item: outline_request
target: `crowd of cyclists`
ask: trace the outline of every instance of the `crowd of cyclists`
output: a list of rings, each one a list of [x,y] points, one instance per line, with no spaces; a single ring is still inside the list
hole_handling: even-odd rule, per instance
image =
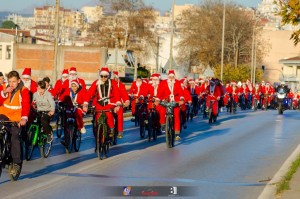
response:
[[[295,93],[282,82],[278,86],[274,87],[268,82],[264,82],[253,84],[248,80],[244,82],[237,82],[233,81],[223,84],[218,78],[209,78],[189,79],[186,77],[178,80],[174,70],[169,70],[166,79],[162,79],[161,75],[157,73],[152,74],[150,78],[145,79],[138,76],[127,90],[125,84],[121,82],[118,72],[110,70],[106,67],[101,67],[97,78],[88,89],[84,80],[78,77],[76,67],[62,70],[61,78],[57,80],[52,88],[49,77],[45,77],[41,80],[36,82],[31,78],[31,68],[25,68],[21,76],[17,71],[10,71],[5,78],[0,71],[0,120],[6,120],[18,123],[18,126],[11,126],[9,130],[11,134],[11,154],[13,161],[13,166],[9,173],[15,174],[21,172],[22,153],[20,136],[32,121],[39,115],[44,134],[47,135],[47,142],[51,143],[53,139],[52,127],[50,126],[50,122],[57,111],[57,107],[66,107],[66,110],[72,108],[78,130],[83,134],[87,132],[83,120],[83,116],[88,112],[89,107],[93,107],[94,117],[94,126],[96,126],[101,113],[106,113],[107,133],[109,137],[113,137],[116,132],[119,139],[123,137],[124,110],[130,108],[133,117],[131,121],[135,121],[141,117],[140,108],[141,104],[146,104],[146,109],[142,111],[146,116],[145,124],[147,124],[148,113],[152,110],[156,110],[155,124],[158,134],[166,132],[166,114],[167,110],[163,102],[174,102],[177,104],[173,108],[175,140],[180,140],[180,135],[182,128],[187,129],[186,122],[190,117],[202,113],[204,118],[209,117],[207,114],[210,110],[214,122],[224,106],[228,112],[235,112],[238,106],[241,110],[262,108],[260,109],[276,108],[276,90],[280,87],[285,87],[292,105],[290,106],[298,109],[299,105],[300,93]],[[62,139],[61,143],[65,146],[66,142]],[[94,127],[94,136],[96,131]]]

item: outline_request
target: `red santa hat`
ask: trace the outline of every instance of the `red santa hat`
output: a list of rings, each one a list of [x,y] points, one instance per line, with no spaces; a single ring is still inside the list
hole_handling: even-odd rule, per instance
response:
[[[155,73],[151,75],[151,78],[154,79],[159,79],[160,78],[160,74],[156,73]]]
[[[266,82],[266,85],[270,85],[270,82]]]
[[[71,67],[69,71],[70,75],[72,73],[76,73],[77,75],[77,71],[75,67]]]
[[[119,74],[118,71],[113,71],[113,74],[115,78],[119,78]]]
[[[169,70],[168,75],[169,76],[175,76],[175,71],[173,70]]]
[[[183,85],[186,80],[185,78],[181,79],[178,81]]]
[[[204,79],[203,78],[199,78],[199,82],[203,83],[204,81]]]
[[[236,85],[236,82],[235,81],[231,81],[232,86],[233,85]]]
[[[31,78],[31,68],[25,68],[22,74],[22,77],[25,78]]]
[[[100,70],[100,75],[109,75],[109,71],[108,67],[102,67]]]
[[[79,80],[72,80],[71,83],[71,85],[74,84],[79,88],[80,86],[79,82],[77,81]]]
[[[194,79],[189,79],[189,81],[188,81],[191,85],[191,83],[195,83]]]
[[[62,76],[68,76],[68,69],[64,69],[62,73]]]

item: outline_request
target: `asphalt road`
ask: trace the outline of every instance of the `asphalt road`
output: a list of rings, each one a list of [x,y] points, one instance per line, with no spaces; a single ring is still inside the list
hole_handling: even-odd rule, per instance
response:
[[[111,148],[108,159],[99,160],[94,152],[94,140],[90,126],[83,138],[79,153],[66,154],[63,146],[59,143],[59,139],[54,139],[54,147],[49,158],[45,159],[40,158],[39,150],[36,149],[33,160],[29,162],[25,161],[20,179],[16,182],[9,182],[7,170],[4,170],[0,179],[0,198],[27,198],[34,199],[40,198],[47,199],[66,198],[70,199],[85,198],[103,198],[107,196],[114,198],[122,195],[123,187],[131,188],[131,196],[151,195],[165,196],[165,194],[174,195],[173,188],[177,188],[177,197],[184,198],[189,196],[193,198],[222,199],[253,199],[258,197],[268,182],[300,142],[299,123],[300,115],[298,111],[287,111],[282,115],[278,115],[276,111],[259,111],[255,112],[249,111],[243,112],[239,111],[234,115],[221,113],[216,124],[209,125],[207,120],[198,117],[188,124],[188,128],[182,132],[181,139],[174,148],[170,149],[166,147],[164,135],[160,136],[157,141],[148,142],[139,138],[139,130],[129,121],[125,122],[124,138],[119,140],[118,145]]]

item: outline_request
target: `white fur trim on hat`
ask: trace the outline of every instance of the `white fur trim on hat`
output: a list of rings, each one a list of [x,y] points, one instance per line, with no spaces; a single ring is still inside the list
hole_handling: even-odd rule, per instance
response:
[[[31,76],[29,75],[22,75],[23,78],[31,78]]]

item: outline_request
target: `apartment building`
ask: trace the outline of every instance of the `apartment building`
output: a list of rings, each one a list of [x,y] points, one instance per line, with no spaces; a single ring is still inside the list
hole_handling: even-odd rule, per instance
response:
[[[59,12],[59,28],[60,26],[59,33],[60,43],[64,44],[72,42],[73,39],[81,35],[81,31],[83,27],[84,21],[84,15],[78,11],[74,11],[60,7]],[[36,31],[36,34],[43,38],[52,41],[54,40],[53,34],[54,36],[55,15],[56,11],[55,6],[45,6],[43,7],[39,7],[34,9],[34,13],[35,25],[36,26],[32,28]]]

